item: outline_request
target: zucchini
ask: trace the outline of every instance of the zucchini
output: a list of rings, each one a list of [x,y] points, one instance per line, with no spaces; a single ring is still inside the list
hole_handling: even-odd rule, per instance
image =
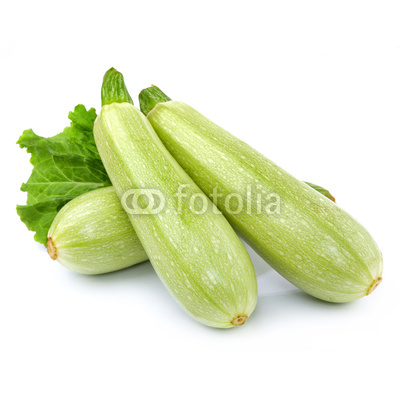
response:
[[[48,233],[47,246],[48,253],[52,259],[58,261],[67,268],[75,272],[83,274],[103,274],[119,270],[139,263],[149,259],[126,213],[123,208],[113,186],[97,189],[81,195],[67,203],[58,213],[52,223]],[[317,185],[309,184],[328,196],[329,192]]]
[[[222,214],[215,212],[213,205],[184,171],[165,148],[144,115],[134,107],[125,86],[122,74],[111,68],[105,75],[102,88],[102,109],[94,124],[94,136],[100,155],[113,186],[154,268],[168,290],[185,311],[198,321],[211,327],[228,328],[243,324],[255,309],[257,298],[257,281],[250,257],[231,226]],[[133,209],[129,195],[147,194],[155,192],[159,193],[148,197],[147,207],[145,196],[137,196],[139,207]],[[200,203],[205,206],[200,214],[198,208]],[[146,208],[147,212],[139,213]]]
[[[139,96],[141,109],[145,114],[164,145],[202,190],[210,196],[241,236],[280,274],[302,290],[320,299],[332,302],[348,302],[370,294],[382,280],[382,255],[376,243],[364,227],[334,203],[304,183],[298,180],[245,143],[235,137],[186,104],[172,100],[157,87],[153,86],[142,91]],[[237,206],[242,206],[242,212],[237,212]]]
[[[84,274],[102,274],[122,269],[149,259],[136,234],[115,192],[114,188],[110,186],[85,193],[68,202],[59,212],[53,221],[48,234],[47,249],[51,258],[58,261],[72,271]]]

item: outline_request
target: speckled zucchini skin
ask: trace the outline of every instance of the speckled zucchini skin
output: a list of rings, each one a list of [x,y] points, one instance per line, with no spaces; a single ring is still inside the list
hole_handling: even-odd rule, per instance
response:
[[[331,201],[291,175],[245,143],[235,137],[186,104],[165,97],[162,102],[146,97],[146,90],[140,95],[146,110],[148,119],[165,146],[201,189],[209,196],[217,185],[223,196],[218,199],[217,204],[226,217],[248,243],[274,268],[283,276],[299,288],[316,297],[331,302],[348,302],[365,296],[380,282],[383,264],[381,252],[370,234],[357,221]],[[248,185],[264,194],[278,194],[282,203],[280,215],[256,214],[253,206],[251,215],[245,211],[235,215],[228,212],[223,201],[230,192],[245,195]],[[147,90],[151,91],[159,89],[154,87]]]
[[[255,273],[248,253],[230,225],[223,215],[212,212],[212,203],[206,198],[208,211],[198,216],[190,210],[186,201],[180,212],[176,199],[176,194],[179,184],[187,185],[184,190],[188,196],[203,194],[198,187],[183,170],[165,148],[144,115],[131,104],[126,102],[113,103],[103,106],[94,126],[94,135],[100,155],[118,196],[121,199],[126,191],[135,188],[155,188],[161,190],[166,200],[166,208],[158,214],[138,215],[129,214],[129,218],[154,268],[168,290],[185,311],[201,323],[214,327],[228,328],[245,321],[255,308],[257,299],[257,286]]]
[[[79,196],[65,205],[56,216],[49,230],[48,236],[51,241],[48,245],[49,251],[57,261],[69,269],[82,274],[102,274],[122,269],[136,264],[148,259],[147,255],[137,236],[127,215],[123,208],[113,187],[108,187],[95,190]]]

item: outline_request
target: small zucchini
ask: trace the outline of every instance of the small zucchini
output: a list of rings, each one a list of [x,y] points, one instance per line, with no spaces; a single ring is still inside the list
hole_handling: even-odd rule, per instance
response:
[[[213,212],[213,205],[183,170],[162,144],[145,116],[134,107],[125,86],[122,75],[114,69],[110,69],[105,75],[102,88],[102,109],[94,124],[94,136],[98,150],[110,179],[153,266],[166,287],[179,304],[194,318],[202,323],[213,327],[228,328],[243,324],[254,310],[257,299],[257,285],[255,273],[249,256],[243,245],[228,222],[222,214]],[[147,214],[133,213],[128,198],[131,193],[146,193],[145,190],[159,190],[167,205],[157,213],[150,210]],[[193,204],[200,204],[200,197],[206,206],[205,212],[197,215],[196,208],[190,208],[189,199],[197,199]],[[185,202],[179,203],[177,193],[184,190]],[[139,195],[141,205],[145,203],[145,199]]]
[[[49,229],[47,247],[48,252],[51,258],[58,261],[70,270],[84,274],[102,274],[122,269],[149,259],[136,234],[117,196],[113,187],[106,187],[89,192],[79,196],[69,202],[60,210]]]
[[[302,290],[318,298],[332,302],[348,302],[370,294],[382,280],[382,255],[371,235],[357,221],[331,201],[303,182],[298,180],[248,145],[235,137],[186,104],[172,100],[157,87],[153,86],[142,91],[139,96],[141,109],[166,147],[188,174],[205,193],[210,196],[242,237],[280,274]]]

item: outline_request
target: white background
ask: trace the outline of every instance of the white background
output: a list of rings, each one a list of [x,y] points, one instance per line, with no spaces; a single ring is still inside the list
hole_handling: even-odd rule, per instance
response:
[[[222,398],[271,399],[398,399],[399,321],[399,210],[400,10],[398,1],[139,1],[112,1],[108,2],[62,1],[1,2],[0,21],[1,208],[0,349],[0,399],[218,399]],[[382,248],[385,264],[383,284],[369,297],[344,305],[328,304],[305,295],[283,280],[253,253],[253,259],[259,276],[260,294],[257,311],[243,327],[229,330],[208,329],[192,320],[171,299],[148,262],[108,276],[90,277],[74,274],[52,260],[19,220],[14,206],[25,202],[25,194],[19,191],[20,184],[30,176],[29,156],[15,144],[24,129],[32,128],[38,135],[55,135],[68,124],[67,116],[77,103],[100,109],[100,86],[104,72],[112,66],[123,72],[130,92],[135,101],[140,90],[154,83],[174,99],[185,101],[298,177],[328,187],[341,206],[366,226]]]

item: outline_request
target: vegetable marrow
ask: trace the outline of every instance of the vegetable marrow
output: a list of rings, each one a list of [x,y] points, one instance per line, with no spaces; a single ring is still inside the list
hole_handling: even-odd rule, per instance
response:
[[[154,268],[166,287],[180,305],[193,317],[200,322],[213,327],[228,328],[243,324],[255,309],[257,298],[257,286],[255,273],[250,258],[243,245],[223,215],[215,211],[211,202],[188,176],[165,148],[144,115],[133,106],[120,73],[111,68],[105,75],[102,88],[102,109],[94,124],[94,137],[103,163],[119,198]]]
[[[183,102],[173,101],[157,87],[153,86],[142,91],[139,96],[141,109],[145,114],[164,145],[202,190],[209,195],[242,237],[274,268],[283,276],[299,288],[316,297],[331,302],[347,302],[358,299],[371,293],[381,281],[383,264],[380,250],[368,232],[348,214],[331,201],[304,183],[298,180],[252,148],[215,124]]]
[[[147,255],[136,234],[112,186],[106,188],[98,189],[79,196],[69,202],[60,210],[49,229],[47,245],[47,249],[51,258],[58,261],[67,268],[82,274],[102,274],[122,269],[136,264],[148,259]]]

